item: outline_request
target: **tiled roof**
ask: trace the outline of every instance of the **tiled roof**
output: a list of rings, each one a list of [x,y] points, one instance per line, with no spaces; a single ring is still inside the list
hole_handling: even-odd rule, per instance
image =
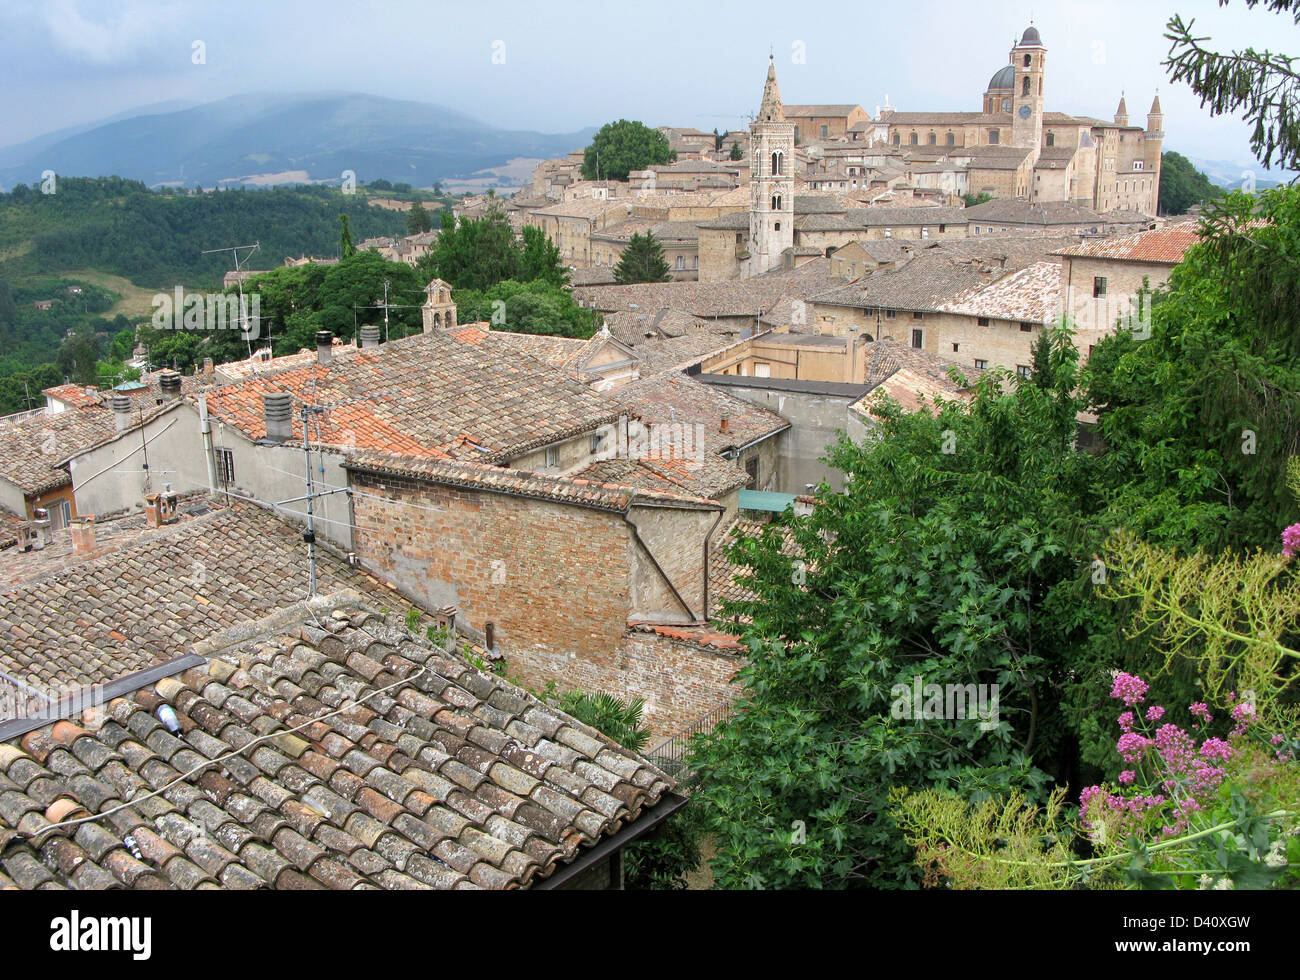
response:
[[[951,397],[965,390],[950,380],[950,371],[955,368],[969,381],[973,381],[985,372],[980,369],[952,362],[926,351],[914,348],[904,342],[890,338],[884,338],[864,345],[864,354],[867,371],[866,384],[876,385],[886,380],[897,371],[906,370],[917,376],[923,377]]]
[[[877,269],[847,285],[843,284],[814,296],[811,301],[820,304],[848,306],[866,309],[885,309],[936,312],[961,295],[983,287],[1044,257],[1068,242],[1074,242],[1074,237],[1035,236],[1011,238],[972,238],[935,242],[916,251],[912,259],[897,267]]]
[[[216,630],[268,614],[282,605],[308,595],[308,565],[300,528],[256,506],[239,504],[180,523],[120,540],[108,550],[71,564],[61,559],[47,576],[33,577],[0,593],[0,631],[7,639],[0,651],[0,670],[38,685],[103,683],[174,658]],[[318,577],[324,592],[347,586],[374,592],[383,591],[377,580],[344,564],[324,549],[317,549]],[[5,563],[42,562],[43,552],[20,553],[6,552]]]
[[[877,227],[950,224],[963,225],[968,222],[968,209],[943,206],[924,206],[922,207],[880,207],[856,208],[849,211],[845,217],[852,227],[872,228]]]
[[[43,414],[11,423],[0,434],[0,477],[15,485],[27,495],[32,496],[63,486],[71,486],[71,478],[67,469],[57,466],[60,462],[117,433],[112,411],[105,406],[95,405],[82,408],[70,408],[55,414]],[[144,407],[143,418],[148,419],[158,412],[157,406]]]
[[[575,474],[575,478],[625,486],[662,493],[685,493],[704,498],[716,499],[721,495],[750,483],[750,475],[730,461],[713,452],[702,451],[697,458],[681,458],[657,455],[633,460],[622,458],[599,461]]]
[[[64,720],[0,745],[0,888],[143,889],[500,889],[534,885],[654,807],[675,787],[671,779],[632,752],[511,684],[386,622],[362,605],[346,605],[265,635],[106,705],[98,731]],[[179,726],[170,732],[157,716],[166,704]],[[100,816],[83,823],[52,828],[52,824]]]
[[[319,353],[314,349],[303,349],[296,353],[264,359],[259,352],[248,358],[243,360],[217,365],[214,370],[226,379],[233,381],[241,381],[252,377],[295,367],[303,367],[316,362]],[[347,357],[357,352],[359,348],[353,344],[345,344],[335,339],[332,348],[332,357]]]
[[[439,484],[506,494],[613,512],[626,511],[638,498],[688,506],[715,507],[713,501],[695,494],[652,490],[585,479],[578,476],[555,476],[531,471],[455,461],[430,460],[371,453],[356,453],[343,462],[346,469],[381,474],[387,474]]]
[[[963,390],[947,379],[938,380],[927,374],[919,373],[908,368],[900,368],[880,383],[869,393],[849,407],[863,416],[870,416],[879,398],[884,395],[897,402],[907,411],[914,412],[922,409],[931,410],[936,398],[942,398],[947,401],[966,400]]]
[[[589,341],[585,339],[491,330],[487,323],[474,323],[453,328],[444,334],[462,343],[499,350],[507,353],[525,355],[551,367],[563,368],[572,366],[589,349]]]
[[[0,506],[0,550],[7,549],[16,543],[19,528],[25,523],[26,519]]]
[[[570,217],[594,219],[608,212],[629,209],[629,203],[627,199],[613,200],[605,200],[593,198],[584,198],[555,204],[532,211],[537,215],[560,217]]]
[[[1050,202],[1032,203],[1019,199],[1002,198],[989,201],[966,210],[969,221],[973,223],[992,221],[1001,221],[1043,226],[1054,225],[1104,224],[1104,219],[1092,210],[1064,202]]]
[[[771,410],[736,397],[717,387],[701,383],[683,375],[664,374],[632,382],[612,393],[636,417],[647,423],[675,423],[701,425],[704,448],[715,453],[743,446],[762,438],[774,435],[790,427],[790,422]],[[722,427],[724,416],[727,420],[725,432]]]
[[[784,105],[783,110],[787,117],[804,117],[848,115],[855,110],[863,111],[860,105],[854,104],[815,104],[811,105]]]
[[[293,439],[302,437],[300,408],[303,403],[335,406],[314,418],[312,442],[399,455],[498,462],[587,431],[616,418],[613,404],[568,373],[549,367],[523,353],[502,359],[495,348],[485,349],[433,331],[369,348],[326,366],[315,364],[217,388],[207,393],[209,411],[216,420],[238,427],[250,440],[266,438],[262,393],[288,391],[294,395]]]
[[[1150,231],[1132,235],[1091,241],[1060,250],[1056,254],[1073,257],[1100,258],[1175,265],[1181,262],[1188,248],[1199,243],[1201,239],[1193,224],[1161,230]]]
[[[958,297],[941,307],[942,311],[970,316],[985,317],[1045,324],[1053,322],[1059,314],[1062,279],[1062,265],[1055,260],[1043,260],[994,282]]]

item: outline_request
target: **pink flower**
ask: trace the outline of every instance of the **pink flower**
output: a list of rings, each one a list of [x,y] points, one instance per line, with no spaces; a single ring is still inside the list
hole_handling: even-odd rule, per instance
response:
[[[1126,705],[1132,706],[1143,701],[1149,685],[1136,676],[1121,672],[1116,676],[1110,697],[1123,700]]]
[[[1283,554],[1287,557],[1293,557],[1300,548],[1300,524],[1293,524],[1283,530],[1282,534],[1283,550]]]
[[[1278,746],[1284,743],[1284,737],[1279,733],[1272,735],[1269,742],[1274,746]]]
[[[1124,770],[1119,775],[1118,779],[1121,784],[1126,785],[1133,783],[1136,777],[1136,773],[1132,770]]]
[[[1212,717],[1206,704],[1202,702],[1195,702],[1189,706],[1190,713],[1200,718],[1206,723],[1212,722]]]
[[[1210,738],[1205,740],[1201,747],[1200,752],[1204,758],[1214,760],[1226,761],[1232,756],[1232,748],[1228,743],[1218,738]]]
[[[1145,716],[1146,720],[1154,722],[1159,720],[1165,715],[1165,709],[1160,706],[1151,706],[1147,711]]]
[[[1127,732],[1120,736],[1116,746],[1117,750],[1125,761],[1133,763],[1139,762],[1143,754],[1152,744],[1151,740],[1137,733]]]
[[[1231,711],[1231,716],[1235,722],[1240,722],[1247,719],[1253,719],[1255,715],[1255,709],[1253,705],[1248,702],[1243,702],[1234,706]]]
[[[1121,714],[1117,720],[1122,732],[1128,732],[1132,731],[1135,720],[1135,715],[1133,711],[1126,711]]]

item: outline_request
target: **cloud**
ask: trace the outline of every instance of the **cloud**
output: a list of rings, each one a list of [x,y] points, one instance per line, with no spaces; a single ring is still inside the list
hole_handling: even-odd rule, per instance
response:
[[[56,48],[71,60],[102,66],[122,65],[137,62],[144,56],[156,50],[178,23],[181,11],[175,4],[143,4],[124,9],[98,9],[91,13],[83,13],[79,0],[53,0],[40,6],[39,16]]]

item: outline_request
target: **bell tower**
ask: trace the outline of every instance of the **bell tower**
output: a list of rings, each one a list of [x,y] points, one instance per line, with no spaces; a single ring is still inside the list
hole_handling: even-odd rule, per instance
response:
[[[1015,72],[1012,106],[1013,114],[1012,145],[1032,150],[1033,164],[1038,160],[1042,148],[1044,103],[1046,49],[1036,28],[1031,25],[1024,33],[1019,43],[1011,51],[1011,62]]]
[[[782,260],[782,252],[794,244],[794,175],[795,161],[794,124],[785,119],[774,67],[774,59],[770,59],[761,106],[751,126],[751,144],[752,152],[750,186],[751,194],[749,247],[750,256],[745,265],[745,278],[778,268]]]

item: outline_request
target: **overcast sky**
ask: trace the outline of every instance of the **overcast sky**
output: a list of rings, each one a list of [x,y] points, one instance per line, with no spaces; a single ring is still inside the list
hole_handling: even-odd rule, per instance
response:
[[[620,117],[705,129],[742,127],[759,102],[769,49],[774,52],[783,99],[788,103],[859,103],[872,113],[886,98],[902,110],[978,111],[981,94],[1032,16],[1048,48],[1047,109],[1110,118],[1123,89],[1134,123],[1141,123],[1158,87],[1166,116],[1167,148],[1212,160],[1249,162],[1248,127],[1233,119],[1212,120],[1183,85],[1171,86],[1160,64],[1168,52],[1164,25],[1175,11],[1197,19],[1197,30],[1223,49],[1251,45],[1300,54],[1300,32],[1289,19],[1248,9],[1238,0],[1221,9],[1215,0],[1034,0],[1030,2],[913,0],[898,4],[708,0],[661,0],[653,4],[575,0],[446,3],[427,0],[198,1],[168,0],[0,0],[0,146],[164,100],[211,101],[238,93],[346,90],[439,103],[500,127],[564,133]],[[205,63],[195,65],[195,42],[202,42]]]

